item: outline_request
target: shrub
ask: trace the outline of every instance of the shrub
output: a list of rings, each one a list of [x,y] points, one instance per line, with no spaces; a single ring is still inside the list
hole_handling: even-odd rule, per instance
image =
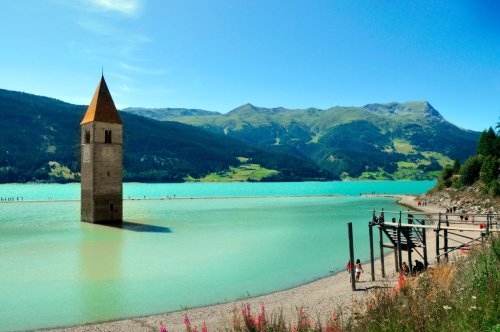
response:
[[[488,185],[494,181],[496,181],[499,174],[499,159],[493,156],[488,156],[484,158],[481,168],[480,175],[481,180],[484,184]]]
[[[480,172],[482,164],[482,156],[474,156],[467,159],[461,167],[460,170],[460,176],[459,180],[461,185],[466,186],[470,186],[480,178]]]
[[[441,172],[438,181],[438,188],[441,189],[450,187],[452,182],[451,179],[453,175],[453,170],[451,167],[447,166],[441,170]]]
[[[491,185],[490,192],[492,196],[496,197],[500,196],[500,184],[498,180],[494,180]]]

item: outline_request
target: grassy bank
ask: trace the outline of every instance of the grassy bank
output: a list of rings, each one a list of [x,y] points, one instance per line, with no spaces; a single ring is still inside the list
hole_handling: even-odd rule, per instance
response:
[[[484,247],[472,251],[470,255],[451,264],[441,264],[414,278],[407,278],[398,291],[379,291],[368,301],[366,313],[357,319],[356,325],[358,330],[369,331],[500,331],[500,241],[497,237],[489,239]]]
[[[312,317],[298,307],[295,321],[285,321],[282,312],[267,313],[265,307],[252,311],[249,306],[234,310],[232,325],[227,327],[224,331],[276,331],[299,332],[313,331],[322,332],[357,331],[500,331],[500,237],[489,237],[482,247],[473,248],[468,255],[464,255],[451,263],[437,265],[414,277],[400,277],[396,286],[389,285],[373,292],[362,302],[355,303],[353,314],[343,316],[341,308],[336,308],[329,317]],[[191,332],[198,330],[186,323],[186,331]],[[202,331],[208,331],[205,325]],[[190,322],[186,315],[185,322]]]

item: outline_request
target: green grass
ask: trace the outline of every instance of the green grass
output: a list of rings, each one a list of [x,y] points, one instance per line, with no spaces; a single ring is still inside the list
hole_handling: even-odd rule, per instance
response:
[[[424,151],[420,153],[425,157],[429,159],[432,157],[436,159],[439,164],[443,167],[452,165],[453,164],[453,160],[450,158],[440,153],[436,152],[435,152]]]
[[[411,169],[416,168],[419,166],[415,163],[403,161],[399,161],[398,163],[397,161],[398,168],[403,169]]]
[[[274,170],[270,170],[265,168],[258,164],[247,163],[241,165],[238,167],[230,167],[229,171],[221,172],[211,173],[206,176],[202,178],[197,179],[190,177],[186,178],[186,181],[191,182],[234,182],[257,181],[261,181],[263,178],[279,173],[278,171]],[[240,157],[240,161],[247,158]]]
[[[243,157],[237,157],[237,158],[241,163],[245,163],[249,161],[250,159],[251,158]]]
[[[395,151],[397,152],[405,155],[415,153],[415,149],[413,145],[406,141],[401,139],[394,139],[393,143]]]
[[[357,179],[362,180],[391,180],[393,177],[388,173],[380,169],[379,170],[378,172],[370,172],[366,171],[362,173],[360,177]]]
[[[316,133],[311,139],[308,143],[307,141],[308,144],[312,143],[316,144],[320,141],[318,140],[326,133],[323,131]]]
[[[73,179],[77,178],[79,174],[77,173],[73,173],[69,168],[65,166],[61,166],[61,164],[57,162],[53,161],[49,161],[48,163],[50,167],[50,171],[49,176],[51,178],[57,179],[58,178],[69,179]]]
[[[361,180],[433,180],[439,178],[440,171],[423,172],[423,171],[417,168],[419,166],[415,163],[407,162],[398,162],[399,167],[397,171],[393,173],[388,173],[382,169],[376,172],[372,171],[366,171],[361,174],[358,178],[353,178],[346,176],[341,177],[344,180],[354,180],[352,179]],[[425,164],[424,160],[421,164]]]

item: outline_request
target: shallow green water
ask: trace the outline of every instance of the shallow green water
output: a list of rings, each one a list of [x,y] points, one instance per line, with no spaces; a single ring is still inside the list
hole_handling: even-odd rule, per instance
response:
[[[272,197],[213,199],[133,200],[124,202],[124,217],[129,223],[123,229],[79,223],[79,202],[38,202],[0,205],[0,330],[19,330],[44,327],[64,326],[178,310],[186,306],[196,306],[267,293],[305,283],[343,269],[348,258],[347,221],[354,222],[356,256],[365,261],[369,257],[367,223],[370,219],[370,209],[398,209],[393,199],[358,196],[331,197]],[[51,185],[50,192],[61,193],[67,185]],[[151,185],[135,184],[144,193]],[[400,192],[406,193],[404,183],[400,182]],[[310,194],[315,191],[307,187],[303,193]],[[0,186],[0,196],[5,194],[4,186]],[[421,192],[428,188],[421,182]],[[9,184],[23,190],[23,186]],[[263,188],[262,195],[269,195]]]

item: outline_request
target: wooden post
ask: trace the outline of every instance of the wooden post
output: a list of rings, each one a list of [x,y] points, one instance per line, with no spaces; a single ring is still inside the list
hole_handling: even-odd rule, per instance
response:
[[[427,230],[426,229],[422,229],[422,237],[424,248],[423,247],[424,265],[426,269],[429,264],[428,261],[428,257],[426,233]],[[424,223],[425,225],[425,222]]]
[[[355,291],[356,289],[355,272],[354,274],[355,268],[354,254],[353,239],[352,222],[348,222],[348,230],[349,246],[349,250],[351,266],[350,272],[351,276],[351,280],[352,290]]]
[[[370,250],[371,268],[371,272],[372,278],[371,276],[372,281],[375,281],[375,274],[374,259],[373,240],[373,227],[371,221],[369,224],[369,232]]]
[[[407,240],[407,246],[408,262],[408,266],[411,274],[413,273],[412,262],[412,243],[410,238],[410,234],[411,228],[408,228],[406,232],[405,236]]]
[[[398,256],[397,245],[394,249],[394,256],[395,268],[396,272],[400,272],[398,264]],[[394,224],[396,223],[396,219],[394,216],[392,219],[392,223]]]
[[[444,231],[444,244],[445,260],[447,262],[449,261],[448,256],[448,231],[446,228]],[[446,226],[449,226],[448,214],[447,213],[445,217]]]
[[[439,265],[440,262],[440,260],[439,253],[440,253],[439,248],[440,241],[439,240],[440,222],[440,218],[439,218],[437,226],[435,231],[436,235],[435,234],[436,240],[436,261]]]
[[[402,257],[401,238],[401,227],[399,223],[397,226],[397,245],[398,259],[397,264],[398,266],[398,270],[396,271],[400,271],[402,266]]]
[[[380,247],[380,252],[381,268],[382,278],[385,278],[385,273],[384,256],[383,237],[383,232],[381,227],[384,227],[382,226],[380,227],[379,228]]]
[[[486,236],[489,236],[489,232],[492,218],[489,212],[487,215],[486,230]]]

